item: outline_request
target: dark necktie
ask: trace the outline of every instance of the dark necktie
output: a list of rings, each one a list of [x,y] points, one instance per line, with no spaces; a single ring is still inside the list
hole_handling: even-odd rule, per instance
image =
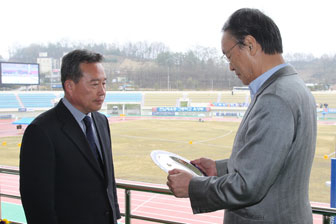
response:
[[[86,128],[86,137],[90,146],[91,149],[94,155],[98,162],[101,162],[100,156],[96,145],[95,142],[93,132],[92,125],[92,121],[91,117],[87,116],[85,116],[83,120],[85,124]]]

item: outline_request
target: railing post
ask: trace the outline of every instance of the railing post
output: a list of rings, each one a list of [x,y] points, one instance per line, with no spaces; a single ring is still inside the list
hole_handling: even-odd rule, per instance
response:
[[[131,224],[131,191],[129,189],[125,189],[125,202],[126,200],[125,207],[125,223],[127,224]]]
[[[323,216],[323,224],[330,224],[330,216],[324,215]]]

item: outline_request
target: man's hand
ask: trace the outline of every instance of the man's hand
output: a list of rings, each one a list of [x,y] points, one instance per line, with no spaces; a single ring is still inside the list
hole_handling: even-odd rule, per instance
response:
[[[197,159],[190,162],[195,165],[199,168],[208,176],[217,176],[217,170],[215,161],[212,160],[207,158],[199,158],[201,159]]]
[[[189,173],[185,171],[178,169],[174,169],[170,171],[169,170],[169,174],[167,178],[168,179],[167,184],[169,188],[176,197],[181,198],[185,198],[189,197],[189,184],[193,176]]]

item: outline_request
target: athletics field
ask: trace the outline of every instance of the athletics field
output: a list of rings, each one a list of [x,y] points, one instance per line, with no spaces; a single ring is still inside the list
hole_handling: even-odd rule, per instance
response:
[[[229,158],[234,138],[239,125],[240,119],[230,118],[213,118],[205,119],[205,122],[198,122],[198,118],[172,118],[130,117],[113,117],[109,118],[110,122],[116,178],[121,179],[163,184],[166,182],[166,174],[151,161],[150,154],[151,150],[166,150],[180,155],[190,160],[201,157],[206,157],[216,159]],[[330,178],[330,157],[334,157],[336,145],[336,121],[318,121],[318,135],[316,152],[311,176],[310,187],[310,201],[329,203],[330,188],[326,183]],[[19,157],[20,145],[22,137],[22,131],[16,130],[15,126],[10,123],[12,121],[0,120],[0,165],[18,166],[19,162]],[[326,159],[325,155],[330,155]]]

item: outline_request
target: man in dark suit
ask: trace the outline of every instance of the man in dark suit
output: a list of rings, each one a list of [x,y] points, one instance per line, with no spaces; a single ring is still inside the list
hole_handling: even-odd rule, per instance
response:
[[[62,60],[61,76],[64,93],[64,98],[53,108],[37,117],[27,128],[23,137],[20,158],[20,189],[23,207],[29,224],[71,224],[75,223],[86,224],[98,223],[103,224],[116,224],[120,214],[117,198],[111,147],[111,142],[109,124],[107,118],[98,112],[104,102],[105,94],[106,76],[102,64],[102,55],[84,50],[75,50],[64,56]]]
[[[310,173],[315,152],[316,136],[316,115],[315,100],[293,67],[284,62],[282,55],[282,42],[280,32],[272,19],[256,9],[241,9],[232,14],[223,27],[222,50],[231,68],[245,85],[249,85],[252,100],[244,116],[236,135],[230,159],[215,161],[205,158],[197,159],[192,162],[202,169],[208,176],[204,177],[192,177],[189,173],[179,170],[170,171],[167,184],[177,197],[189,197],[194,213],[209,212],[225,208],[224,223],[233,224],[296,224],[301,223],[312,224],[312,212],[308,195]]]

